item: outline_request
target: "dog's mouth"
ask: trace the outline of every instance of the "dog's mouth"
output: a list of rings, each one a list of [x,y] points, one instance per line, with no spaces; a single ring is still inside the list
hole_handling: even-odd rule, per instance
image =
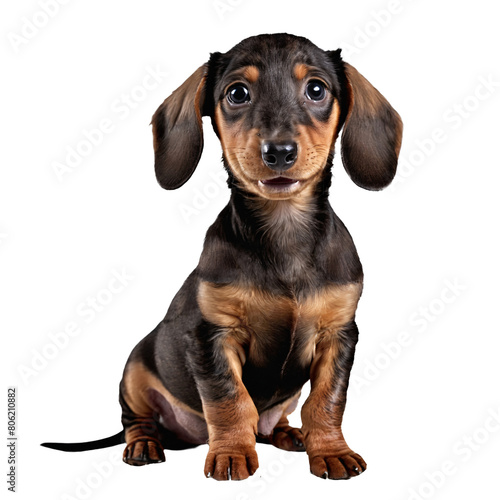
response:
[[[273,178],[264,180],[260,180],[259,183],[260,184],[267,188],[270,188],[274,190],[287,190],[299,184],[298,180],[280,176]]]

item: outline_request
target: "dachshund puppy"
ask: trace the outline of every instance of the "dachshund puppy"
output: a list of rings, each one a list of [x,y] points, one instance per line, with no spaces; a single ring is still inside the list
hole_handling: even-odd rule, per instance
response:
[[[312,474],[329,479],[346,479],[365,471],[365,460],[347,446],[341,428],[348,384],[358,333],[354,315],[362,291],[363,271],[351,236],[328,202],[335,142],[342,129],[342,162],[352,180],[363,189],[378,190],[388,185],[395,175],[402,134],[402,120],[384,97],[353,67],[341,59],[340,51],[323,51],[304,38],[283,34],[249,37],[226,53],[215,53],[163,102],[152,118],[157,182],[167,190],[180,188],[193,174],[203,150],[202,116],[209,116],[221,144],[232,197],[208,231],[198,266],[185,281],[160,324],[134,348],[127,363],[120,386],[123,432],[104,440],[68,445],[49,443],[45,446],[72,451],[108,446],[125,441],[124,461],[134,466],[165,461],[164,449],[181,449],[209,443],[204,474],[219,480],[246,479],[258,469],[256,442],[270,443],[281,449],[307,452]],[[301,411],[302,429],[290,427],[287,417],[296,407],[302,387],[310,379],[311,391]]]

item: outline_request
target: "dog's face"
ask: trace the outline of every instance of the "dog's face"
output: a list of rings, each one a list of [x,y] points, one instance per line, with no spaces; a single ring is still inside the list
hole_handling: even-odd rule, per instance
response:
[[[341,112],[340,103],[342,90],[333,59],[306,40],[294,37],[265,36],[246,40],[225,55],[218,57],[218,69],[214,91],[214,118],[228,166],[244,189],[269,199],[281,199],[296,195],[316,183],[332,152],[338,129]]]
[[[355,183],[367,189],[380,189],[388,184],[394,177],[401,140],[402,125],[399,116],[381,94],[351,66],[341,60],[340,51],[323,51],[306,39],[285,34],[256,36],[245,40],[225,54],[216,53],[161,105],[152,119],[155,142],[155,168],[160,185],[168,189],[175,189],[188,180],[198,163],[203,146],[202,115],[209,115],[222,145],[225,163],[239,188],[267,199],[285,199],[312,191],[325,168],[330,168],[337,134],[343,126],[342,151],[344,166]]]

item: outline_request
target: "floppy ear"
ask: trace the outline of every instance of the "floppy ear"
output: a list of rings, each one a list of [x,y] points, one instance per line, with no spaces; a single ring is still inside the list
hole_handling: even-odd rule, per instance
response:
[[[163,188],[171,190],[179,188],[191,177],[200,159],[203,147],[202,112],[205,96],[205,85],[208,69],[208,63],[199,68],[177,89],[162,103],[153,116],[152,120],[155,156],[155,169],[157,180]]]
[[[369,190],[379,190],[389,185],[396,173],[397,161],[401,144],[403,124],[399,115],[382,95],[352,66],[344,62],[349,100],[349,108],[343,130],[341,145],[341,153],[344,166],[351,179],[359,186]]]

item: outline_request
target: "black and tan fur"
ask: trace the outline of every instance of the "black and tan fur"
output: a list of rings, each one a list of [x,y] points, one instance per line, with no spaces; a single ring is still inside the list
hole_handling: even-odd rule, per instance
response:
[[[181,287],[161,324],[135,347],[127,363],[120,388],[124,433],[98,442],[100,446],[114,444],[125,438],[124,462],[134,465],[165,461],[163,449],[180,449],[209,443],[204,475],[218,479],[245,479],[257,470],[256,441],[270,443],[282,449],[308,452],[312,474],[337,480],[357,475],[366,469],[365,461],[346,444],[341,429],[349,377],[358,335],[354,314],[362,290],[363,272],[352,238],[327,201],[335,142],[342,129],[342,162],[353,181],[361,187],[376,190],[388,186],[395,174],[402,133],[401,119],[383,96],[354,68],[341,59],[340,51],[323,51],[304,38],[283,34],[249,37],[225,54],[215,53],[160,106],[152,118],[157,181],[167,190],[181,187],[194,172],[203,150],[202,116],[210,116],[215,131],[220,140],[232,198],[208,231],[199,264]],[[301,410],[302,429],[291,428],[286,417],[295,408],[303,385],[310,379],[312,390]],[[48,445],[61,449],[91,449],[95,443],[79,445]],[[247,89],[248,99],[240,103]]]

